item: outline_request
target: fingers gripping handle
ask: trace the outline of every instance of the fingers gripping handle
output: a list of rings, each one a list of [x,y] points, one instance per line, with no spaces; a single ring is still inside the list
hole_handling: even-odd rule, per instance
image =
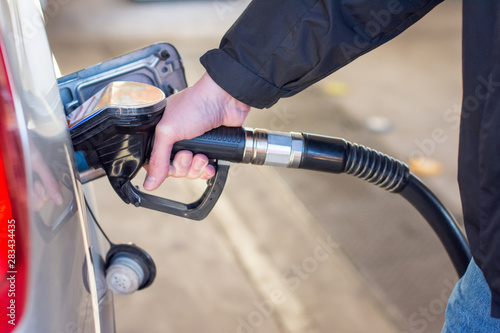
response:
[[[116,191],[126,203],[130,203],[138,207],[143,207],[195,220],[200,220],[205,218],[213,208],[219,197],[225,185],[229,169],[229,162],[241,162],[245,146],[245,132],[243,128],[239,128],[219,127],[208,132],[199,137],[189,140],[180,141],[175,144],[173,148],[172,155],[181,150],[189,150],[194,154],[201,153],[207,155],[210,159],[217,160],[215,165],[216,173],[214,177],[207,181],[207,186],[200,199],[192,203],[187,204],[148,194],[141,191],[131,183],[130,179],[114,187]],[[149,140],[146,156],[147,161],[151,153],[154,136],[152,135]]]

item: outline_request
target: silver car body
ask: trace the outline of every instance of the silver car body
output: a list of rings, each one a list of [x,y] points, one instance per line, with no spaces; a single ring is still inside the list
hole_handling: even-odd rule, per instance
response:
[[[17,309],[12,332],[114,332],[112,295],[106,288],[104,273],[104,261],[107,245],[86,208],[84,193],[89,191],[83,188],[76,173],[73,151],[66,124],[66,120],[59,93],[52,54],[45,33],[42,9],[38,0],[0,0],[0,49],[6,70],[13,101],[18,134],[22,145],[22,157],[26,181],[25,192],[28,196],[27,205],[28,218],[23,223],[27,251],[24,255],[27,262],[26,282],[25,291],[24,307]],[[51,191],[46,188],[55,182],[64,199],[60,206],[50,199],[40,201],[40,195]],[[6,170],[11,161],[4,160]],[[92,201],[88,193],[87,200]]]

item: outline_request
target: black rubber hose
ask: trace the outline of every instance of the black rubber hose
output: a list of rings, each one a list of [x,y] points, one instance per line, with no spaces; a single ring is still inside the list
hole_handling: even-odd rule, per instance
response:
[[[398,193],[417,209],[436,233],[448,254],[459,276],[463,275],[471,259],[471,254],[466,239],[452,215],[432,192],[414,175],[410,171],[406,164],[398,160],[369,148],[359,145],[347,142],[346,162],[344,172],[365,180],[394,193]]]
[[[399,194],[415,207],[426,220],[433,229],[441,241],[454,265],[455,268],[460,277],[464,274],[471,259],[471,253],[467,242],[456,222],[451,214],[431,191],[414,175],[410,173],[406,186],[401,190]]]
[[[304,151],[299,168],[334,173],[346,173],[355,176],[391,192],[400,194],[415,207],[426,220],[435,232],[441,241],[460,276],[464,274],[470,260],[471,256],[467,242],[456,222],[451,214],[437,198],[418,178],[411,174],[406,164],[389,156],[364,146],[348,142],[343,139],[308,134],[304,133]],[[238,163],[242,161],[245,149],[245,131],[242,127],[237,128],[219,127],[197,138],[176,143],[173,152],[185,149],[197,153],[202,153],[213,159],[219,159]]]
[[[390,192],[397,193],[401,191],[405,186],[410,173],[408,166],[404,163],[394,158],[367,147],[349,142],[347,142],[346,148],[347,154],[344,172],[352,175],[374,184]]]

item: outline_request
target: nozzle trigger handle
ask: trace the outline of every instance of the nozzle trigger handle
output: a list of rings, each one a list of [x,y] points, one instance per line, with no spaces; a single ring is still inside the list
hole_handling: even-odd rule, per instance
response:
[[[192,203],[187,204],[164,198],[148,194],[141,191],[128,180],[122,186],[121,191],[131,203],[137,207],[143,207],[182,217],[188,218],[194,220],[202,220],[210,213],[220,196],[225,185],[227,179],[230,163],[225,161],[217,161],[215,176],[207,181],[207,187],[199,200]]]

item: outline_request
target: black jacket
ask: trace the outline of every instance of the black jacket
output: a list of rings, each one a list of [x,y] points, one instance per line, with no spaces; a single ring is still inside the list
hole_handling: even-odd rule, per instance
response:
[[[221,87],[238,100],[257,108],[268,108],[281,98],[294,95],[360,56],[395,37],[441,2],[436,0],[253,0],[245,11],[223,38],[219,49],[209,51],[200,59],[209,74]],[[491,316],[500,317],[500,185],[500,44],[500,0],[464,0],[463,55],[463,103],[461,119],[459,158],[459,182],[466,230],[474,259],[483,272],[492,292]]]

